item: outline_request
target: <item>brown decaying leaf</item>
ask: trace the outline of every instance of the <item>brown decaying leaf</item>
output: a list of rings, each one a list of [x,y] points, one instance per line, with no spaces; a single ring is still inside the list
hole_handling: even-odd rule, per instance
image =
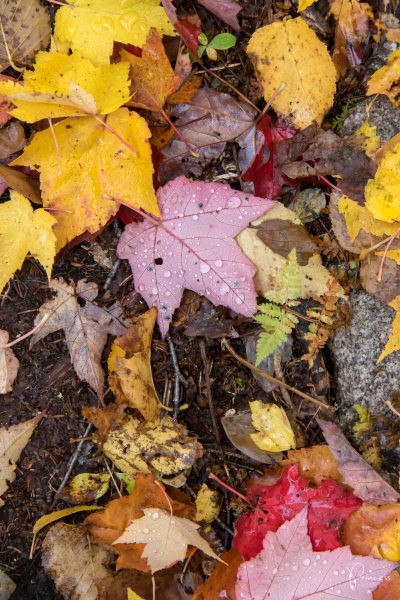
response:
[[[243,8],[240,5],[236,0],[198,0],[199,4],[200,4],[206,8],[220,19],[229,25],[233,29],[238,32],[240,30],[240,26],[237,17],[238,12]]]
[[[243,561],[243,559],[237,550],[232,549],[221,554],[221,560],[227,564],[218,563],[211,575],[196,591],[190,600],[219,600],[223,597],[227,600],[235,600],[235,588],[236,576],[238,568]],[[225,595],[221,596],[223,590]]]
[[[392,600],[400,598],[400,576],[397,571],[393,571],[380,585],[373,593],[373,600]]]
[[[29,0],[29,2],[18,3],[14,0],[3,0],[0,7],[0,21],[5,34],[0,36],[0,71],[10,66],[9,55],[15,65],[31,65],[35,56],[38,51],[47,47],[50,42],[51,33],[50,20],[48,8],[41,4],[40,0]]]
[[[384,265],[380,281],[376,278],[381,264],[382,258],[375,254],[369,253],[361,263],[360,274],[360,280],[363,288],[384,304],[388,303],[396,298],[400,293],[400,271],[399,267],[395,261],[386,257]],[[391,246],[392,250],[400,247],[399,241],[395,241]]]
[[[100,399],[104,396],[104,373],[100,363],[103,349],[106,343],[108,334],[121,335],[126,329],[127,322],[123,320],[122,309],[117,302],[107,309],[98,306],[92,302],[98,295],[98,284],[81,280],[75,285],[66,283],[63,278],[50,280],[49,286],[56,294],[55,298],[47,301],[40,307],[39,312],[35,320],[35,325],[41,320],[46,313],[51,315],[41,328],[32,336],[31,347],[49,334],[62,329],[64,330],[67,345],[75,371],[80,379],[87,382],[95,391]],[[85,305],[81,306],[83,300]]]
[[[161,407],[153,381],[151,367],[151,347],[153,331],[157,316],[157,311],[154,307],[136,318],[130,328],[121,336],[115,339],[111,351],[108,361],[110,375],[109,382],[117,397],[117,404],[126,404],[131,408],[139,410],[146,421],[153,421],[159,417]]]
[[[190,337],[203,336],[212,339],[216,339],[224,337],[237,337],[238,334],[233,330],[232,321],[225,316],[225,310],[221,307],[216,308],[206,299],[202,297],[200,307],[196,313],[188,319],[184,333]]]
[[[12,349],[10,348],[0,348],[0,394],[6,394],[12,391],[13,382],[14,382],[17,376],[20,364]],[[9,340],[9,333],[5,330],[0,329],[0,345],[6,345]]]
[[[2,600],[8,600],[12,596],[16,589],[16,585],[8,575],[4,571],[0,569],[0,594]]]
[[[133,476],[139,471],[146,473],[154,472],[160,477],[175,477],[181,474],[180,486],[186,481],[183,477],[185,471],[191,469],[196,460],[203,455],[202,445],[193,437],[188,436],[186,426],[180,423],[176,423],[168,416],[160,420],[144,423],[128,415],[123,415],[112,425],[103,447],[104,454],[123,472]]]
[[[359,147],[359,140],[352,137],[340,137],[331,131],[317,131],[316,125],[312,125],[289,140],[282,141],[277,147],[277,164],[284,174],[292,179],[329,175],[340,177],[338,185],[343,193],[355,200],[360,202],[364,202],[364,189],[368,180],[375,175],[376,165]]]
[[[119,498],[108,503],[105,509],[87,517],[85,523],[90,533],[97,542],[111,545],[125,530],[132,521],[143,516],[143,509],[147,507],[156,507],[170,511],[170,506],[165,489],[161,483],[157,483],[152,475],[137,473],[134,488],[130,495]],[[146,560],[141,557],[144,548],[143,544],[118,544],[114,546],[119,555],[117,562],[117,570],[124,568],[136,569],[145,572],[150,570]],[[176,490],[167,489],[174,515],[191,519],[195,517],[196,509],[187,496]]]
[[[6,161],[9,157],[23,148],[26,143],[25,133],[22,125],[16,121],[4,128],[0,129],[0,160]]]
[[[257,226],[257,236],[268,246],[275,252],[287,258],[293,248],[295,248],[297,260],[300,265],[306,265],[313,254],[318,251],[318,247],[306,230],[303,225],[296,224],[289,220],[276,219],[272,219],[263,222]]]
[[[390,504],[379,506],[373,506],[365,503],[351,514],[342,526],[341,534],[342,540],[345,545],[349,545],[354,555],[355,554],[364,556],[371,555],[379,558],[383,558],[379,548],[382,544],[382,551],[385,552],[385,544],[391,541],[394,546],[399,545],[396,541],[399,533],[397,524],[400,522],[400,504]],[[392,558],[388,555],[384,554],[384,558]]]
[[[4,165],[0,165],[0,177],[4,179],[8,187],[18,192],[36,204],[41,204],[41,200],[39,182],[28,176],[17,169]]]
[[[322,419],[317,418],[317,421],[320,426],[331,451],[339,463],[338,469],[343,478],[343,482],[352,487],[356,495],[366,502],[376,505],[385,504],[398,501],[400,496],[352,447],[344,435],[336,424]]]
[[[284,467],[295,464],[299,464],[299,474],[309,479],[315,486],[320,486],[323,480],[332,479],[342,483],[342,478],[338,469],[338,463],[327,445],[316,445],[308,448],[304,448],[297,450],[288,450],[288,457],[280,462],[280,466]]]
[[[95,407],[82,407],[82,415],[91,423],[95,426],[97,430],[95,436],[96,441],[100,444],[103,444],[112,425],[123,412],[126,407],[124,404],[109,403],[104,409]]]
[[[362,44],[367,42],[370,30],[370,23],[374,17],[372,9],[369,4],[355,0],[333,0],[330,11],[336,21],[334,48],[332,56],[333,61],[337,69],[339,76],[343,77],[351,66],[359,71],[362,61]]]
[[[98,586],[99,594],[98,600],[127,600],[127,589],[129,588],[133,590],[142,598],[146,600],[153,600],[153,586],[152,579],[148,574],[142,573],[133,569],[120,570],[115,576],[110,576],[101,581]],[[183,585],[180,583],[182,568],[180,564],[155,574],[154,577],[157,600],[189,600],[192,596],[185,592]]]
[[[111,549],[93,542],[81,527],[60,522],[52,526],[47,533],[42,545],[42,565],[48,576],[52,578],[60,595],[66,600],[98,600],[97,583],[110,574],[109,566],[113,557],[113,553]]]

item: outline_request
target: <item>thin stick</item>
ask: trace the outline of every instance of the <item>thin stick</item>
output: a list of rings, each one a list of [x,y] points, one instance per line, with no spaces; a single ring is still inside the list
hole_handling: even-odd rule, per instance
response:
[[[207,476],[211,479],[215,481],[220,485],[232,493],[239,497],[248,504],[252,505],[251,504],[251,503],[246,496],[245,496],[227,484],[218,477],[212,473],[211,473]]]
[[[321,175],[319,177],[326,185],[330,187],[336,191],[340,193],[343,193],[341,189],[331,182],[325,177]]]
[[[377,275],[377,279],[380,283],[382,277],[384,262],[386,258],[388,252],[392,244],[400,232],[400,227],[399,227],[390,238],[388,243],[384,251]]]
[[[250,100],[232,84],[228,81],[219,76],[219,75],[211,70],[202,63],[200,63],[203,70],[207,73],[211,75],[217,79],[222,83],[227,86],[235,93],[245,102],[250,105],[253,109],[257,111],[257,113],[261,113],[262,111]]]
[[[13,341],[6,344],[0,344],[0,350],[9,348],[13,346],[37,332],[44,324],[49,318],[50,317],[50,313],[45,313],[43,317],[36,326],[26,333],[18,337]]]
[[[53,509],[62,491],[66,484],[71,473],[78,458],[84,443],[93,426],[90,422],[88,426],[87,426],[82,438],[78,444],[71,458],[65,475],[56,492],[52,503],[49,510]]]
[[[106,129],[109,131],[122,143],[135,155],[133,156],[137,156],[137,152],[134,147],[130,144],[113,128],[104,121],[97,115],[90,115]]]
[[[122,495],[116,482],[112,472],[105,456],[103,456],[104,463],[109,474],[119,497],[123,496]]]
[[[170,119],[166,112],[162,109],[161,108],[161,113],[163,117],[170,126],[174,131],[177,136],[184,144],[189,153],[194,157],[198,159],[199,155],[195,150],[194,151],[191,147],[179,130],[176,126]]]
[[[159,487],[166,499],[169,506],[171,517],[173,516],[173,509],[171,501],[163,486],[159,483],[156,479],[154,483]]]
[[[252,364],[238,354],[236,352],[225,338],[222,338],[222,342],[228,351],[239,363],[248,368],[257,374],[278,386],[283,387],[309,401],[327,410],[334,411],[334,407],[327,405],[308,394],[289,385],[285,382],[272,376],[268,373]]]
[[[187,386],[187,382],[180,370],[175,349],[172,339],[169,332],[166,337],[169,347],[172,362],[175,374],[174,390],[173,405],[173,419],[176,423],[178,417],[180,402],[180,383]]]

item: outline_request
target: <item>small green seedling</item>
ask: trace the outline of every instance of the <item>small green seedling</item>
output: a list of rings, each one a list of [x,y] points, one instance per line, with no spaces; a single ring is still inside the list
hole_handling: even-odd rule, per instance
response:
[[[198,58],[201,58],[205,52],[210,60],[218,60],[217,50],[227,50],[235,46],[236,42],[236,37],[232,34],[228,33],[224,33],[216,35],[209,43],[209,41],[205,33],[200,33],[198,37],[199,44],[198,53]]]

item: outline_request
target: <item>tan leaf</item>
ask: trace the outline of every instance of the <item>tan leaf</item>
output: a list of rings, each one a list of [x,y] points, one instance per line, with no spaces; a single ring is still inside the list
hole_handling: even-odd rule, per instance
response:
[[[0,497],[8,489],[8,484],[15,480],[15,474],[16,464],[22,451],[27,444],[36,426],[43,416],[41,414],[30,420],[9,427],[8,429],[4,428],[0,429]],[[0,498],[0,507],[4,505],[4,501]]]
[[[117,302],[109,308],[102,308],[92,302],[97,297],[98,291],[98,284],[80,280],[75,286],[66,284],[63,278],[50,280],[49,286],[56,294],[55,298],[47,301],[42,305],[35,320],[35,325],[42,319],[44,314],[50,313],[50,316],[41,329],[32,336],[31,347],[49,334],[62,329],[64,330],[67,345],[75,371],[80,379],[87,382],[96,392],[101,399],[103,395],[104,375],[100,362],[103,349],[106,343],[108,334],[121,335],[126,329],[121,306]]]
[[[13,383],[16,378],[20,364],[12,349],[10,348],[0,348],[0,394],[5,394],[11,392]],[[5,330],[0,330],[0,345],[4,345],[8,343],[9,337],[9,333]]]
[[[185,518],[180,518],[159,508],[143,508],[145,516],[133,522],[114,543],[119,544],[141,543],[146,545],[141,556],[146,559],[150,567],[152,573],[170,566],[176,562],[184,560],[189,545],[199,548],[207,555],[220,560],[208,543],[198,534],[199,525]]]
[[[333,455],[327,445],[316,445],[311,447],[288,451],[288,458],[279,462],[282,467],[298,464],[300,474],[310,480],[315,486],[320,486],[323,480],[328,479],[332,479],[341,483],[342,478],[338,470],[338,462]]]
[[[92,541],[84,529],[61,522],[54,525],[47,533],[42,546],[42,564],[45,571],[53,580],[60,595],[66,600],[98,600],[97,582],[112,573],[108,567],[112,559],[112,551],[108,548]]]
[[[126,403],[132,408],[138,409],[147,421],[152,421],[158,418],[160,411],[160,405],[153,381],[151,369],[151,346],[153,330],[157,316],[157,309],[154,307],[135,319],[130,329],[114,341],[108,360],[111,387],[116,394],[119,404]]]

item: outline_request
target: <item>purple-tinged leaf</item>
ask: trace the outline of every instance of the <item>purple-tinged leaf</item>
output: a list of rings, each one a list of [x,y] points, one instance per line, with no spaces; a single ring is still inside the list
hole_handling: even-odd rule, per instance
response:
[[[240,31],[240,26],[237,17],[238,12],[243,8],[240,5],[236,0],[198,0],[199,3],[215,15],[220,19],[226,23],[236,31]]]
[[[234,190],[227,185],[201,182],[191,182],[184,177],[179,177],[158,190],[157,194],[161,217],[159,221],[149,216],[141,223],[130,223],[122,234],[118,247],[118,257],[128,259],[134,275],[135,290],[143,296],[149,306],[155,306],[158,310],[158,323],[163,336],[167,333],[174,311],[179,306],[185,287],[204,296],[215,305],[224,305],[245,316],[252,316],[256,309],[256,295],[253,280],[256,269],[253,264],[242,252],[234,238],[252,221],[262,215],[274,205],[272,201],[260,198]]]

